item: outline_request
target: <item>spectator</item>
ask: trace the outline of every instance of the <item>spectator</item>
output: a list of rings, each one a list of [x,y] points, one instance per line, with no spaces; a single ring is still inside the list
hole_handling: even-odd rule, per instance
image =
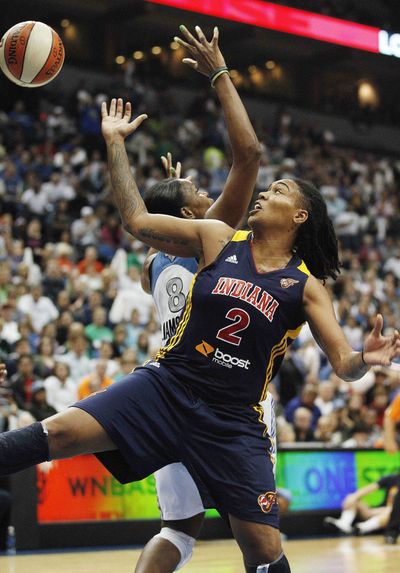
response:
[[[107,365],[106,372],[107,377],[113,378],[119,369],[119,362],[114,359],[114,346],[111,342],[103,340],[100,345],[100,347],[96,357],[92,362],[93,368],[99,359],[106,361]]]
[[[149,321],[153,307],[152,297],[144,292],[141,286],[138,270],[134,265],[129,270],[127,275],[119,275],[119,288],[118,293],[112,305],[109,318],[112,323],[116,324],[120,322],[128,322],[134,309],[138,311],[141,323],[146,323]]]
[[[138,337],[141,331],[143,326],[140,322],[140,318],[139,311],[134,308],[131,313],[130,317],[130,321],[126,325],[127,336],[126,343],[128,347],[136,347]]]
[[[49,376],[52,372],[54,368],[55,364],[55,360],[54,356],[55,352],[55,346],[54,341],[51,337],[47,336],[43,336],[40,340],[37,350],[37,353],[34,359],[34,370],[37,375],[41,380]]]
[[[342,445],[343,448],[349,448],[358,449],[365,448],[369,447],[370,435],[370,430],[362,423],[358,423],[352,428],[351,433],[351,437],[344,441]]]
[[[73,222],[71,228],[71,232],[72,242],[78,247],[82,249],[90,245],[97,244],[99,227],[99,222],[96,216],[95,216],[93,208],[89,206],[84,206],[80,212],[80,218]]]
[[[317,391],[315,386],[311,384],[307,384],[301,392],[300,396],[293,398],[287,405],[285,410],[286,420],[291,423],[294,422],[294,418],[296,410],[301,407],[309,410],[311,414],[311,429],[314,430],[316,426],[318,418],[320,417],[321,413],[320,409],[316,406],[315,402],[317,395]]]
[[[48,404],[47,400],[46,389],[42,382],[35,382],[32,387],[32,403],[29,410],[32,415],[37,421],[41,421],[57,413],[57,411],[55,408]]]
[[[138,364],[136,354],[134,350],[130,348],[124,350],[120,359],[120,368],[118,372],[114,376],[114,381],[118,381],[118,380],[132,372]]]
[[[91,374],[84,378],[79,385],[78,392],[78,400],[81,400],[87,397],[94,392],[96,392],[106,388],[113,383],[113,379],[106,375],[107,365],[107,360],[100,359],[96,361],[94,369]]]
[[[101,341],[107,341],[112,342],[113,338],[113,333],[111,329],[106,326],[107,315],[106,310],[102,307],[97,307],[93,313],[93,322],[85,328],[85,334],[86,336],[92,344],[93,347],[99,349]]]
[[[100,273],[103,269],[103,265],[98,259],[98,255],[97,250],[95,246],[91,245],[86,247],[84,253],[84,257],[77,265],[78,270],[82,274],[88,274],[89,271],[93,271],[96,273]]]
[[[332,413],[334,409],[334,399],[335,387],[332,382],[326,381],[319,385],[318,390],[318,395],[315,400],[315,404],[319,409],[322,415],[326,416]]]
[[[58,412],[63,410],[70,406],[77,401],[78,397],[77,385],[70,376],[70,370],[67,364],[60,362],[56,362],[54,368],[53,374],[44,380],[44,386],[46,391],[47,403]]]
[[[294,412],[293,428],[295,435],[295,442],[309,442],[314,441],[314,433],[312,429],[312,412],[308,408],[300,406]]]
[[[316,441],[328,445],[334,446],[338,446],[340,438],[335,431],[336,422],[334,416],[330,415],[321,415],[317,422],[317,427],[314,433],[314,437]]]
[[[17,371],[10,379],[10,385],[17,407],[23,410],[28,410],[32,404],[32,386],[37,379],[34,373],[34,364],[33,357],[29,355],[21,355],[17,361]]]
[[[81,379],[88,375],[92,370],[92,363],[88,353],[88,340],[83,334],[79,334],[69,339],[69,351],[65,354],[58,357],[58,361],[62,362],[68,366],[70,371],[70,376],[76,386],[77,386]]]
[[[50,298],[42,295],[42,287],[39,285],[35,285],[32,289],[30,294],[25,294],[19,299],[17,307],[22,314],[29,316],[35,332],[40,333],[45,325],[58,318],[59,313],[56,307]]]

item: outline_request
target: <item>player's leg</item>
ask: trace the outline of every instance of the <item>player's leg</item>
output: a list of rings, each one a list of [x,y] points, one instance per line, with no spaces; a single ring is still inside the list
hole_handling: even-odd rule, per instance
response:
[[[158,500],[162,521],[162,530],[146,544],[136,567],[135,573],[171,573],[188,562],[191,557],[194,544],[202,526],[204,515],[204,507],[197,487],[186,467],[180,463],[175,463],[164,467],[155,473]]]
[[[162,521],[162,527],[160,533],[155,536],[146,544],[137,564],[135,569],[135,573],[170,573],[183,567],[189,560],[192,554],[194,544],[200,532],[204,517],[204,512],[184,520],[172,521]]]
[[[229,517],[233,534],[242,552],[245,566],[246,573],[290,573],[290,566],[282,550],[280,534],[279,529],[266,524],[245,521],[231,515]]]
[[[352,525],[357,516],[363,520],[367,519],[372,516],[371,509],[368,505],[361,501],[356,501],[351,505],[342,510],[341,514],[339,518],[334,518],[329,516],[324,519],[324,523],[328,525],[332,525],[343,533],[349,534],[353,533],[353,527]]]
[[[400,488],[393,499],[393,504],[391,512],[385,532],[385,542],[389,544],[393,544],[397,543],[397,539],[399,535],[400,531]]]
[[[90,453],[115,449],[114,444],[100,424],[89,414],[81,409],[72,407],[47,419],[43,422],[36,422],[25,428],[10,431],[0,434],[0,475],[6,475],[17,472],[34,465],[52,459],[62,459],[85,453]]]
[[[359,522],[355,524],[354,529],[354,533],[359,535],[363,535],[377,530],[385,528],[388,524],[391,511],[391,507],[382,507],[378,508],[374,508],[376,511],[372,513],[368,519]]]

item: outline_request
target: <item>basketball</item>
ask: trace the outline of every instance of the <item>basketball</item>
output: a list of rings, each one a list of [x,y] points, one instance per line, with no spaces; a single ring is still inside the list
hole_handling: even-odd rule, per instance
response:
[[[63,44],[58,34],[45,23],[33,21],[25,21],[17,24],[10,28],[2,37],[0,43],[0,67],[9,80],[22,87],[39,87],[47,84],[57,76],[63,66],[65,53]]]

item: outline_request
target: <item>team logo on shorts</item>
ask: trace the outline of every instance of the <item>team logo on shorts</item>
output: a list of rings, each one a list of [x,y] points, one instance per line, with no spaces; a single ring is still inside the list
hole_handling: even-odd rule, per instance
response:
[[[280,280],[280,284],[282,288],[288,288],[298,283],[299,283],[299,281],[291,278],[283,278]]]
[[[212,353],[215,349],[215,348],[205,341],[204,340],[194,348],[197,350],[197,351],[205,356],[207,356]]]
[[[258,499],[258,503],[261,509],[264,513],[268,513],[272,510],[273,505],[277,503],[277,497],[276,492],[266,492],[266,493],[259,496]]]

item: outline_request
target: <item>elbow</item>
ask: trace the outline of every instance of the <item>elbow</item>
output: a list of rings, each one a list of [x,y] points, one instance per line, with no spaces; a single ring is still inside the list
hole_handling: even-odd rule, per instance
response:
[[[238,152],[234,159],[246,165],[251,164],[259,164],[261,158],[262,152],[262,148],[260,143],[256,137],[254,140],[250,142],[241,149],[239,154]]]
[[[132,222],[124,220],[122,220],[122,228],[129,234],[133,236],[136,236],[136,230],[134,225],[132,225]]]

